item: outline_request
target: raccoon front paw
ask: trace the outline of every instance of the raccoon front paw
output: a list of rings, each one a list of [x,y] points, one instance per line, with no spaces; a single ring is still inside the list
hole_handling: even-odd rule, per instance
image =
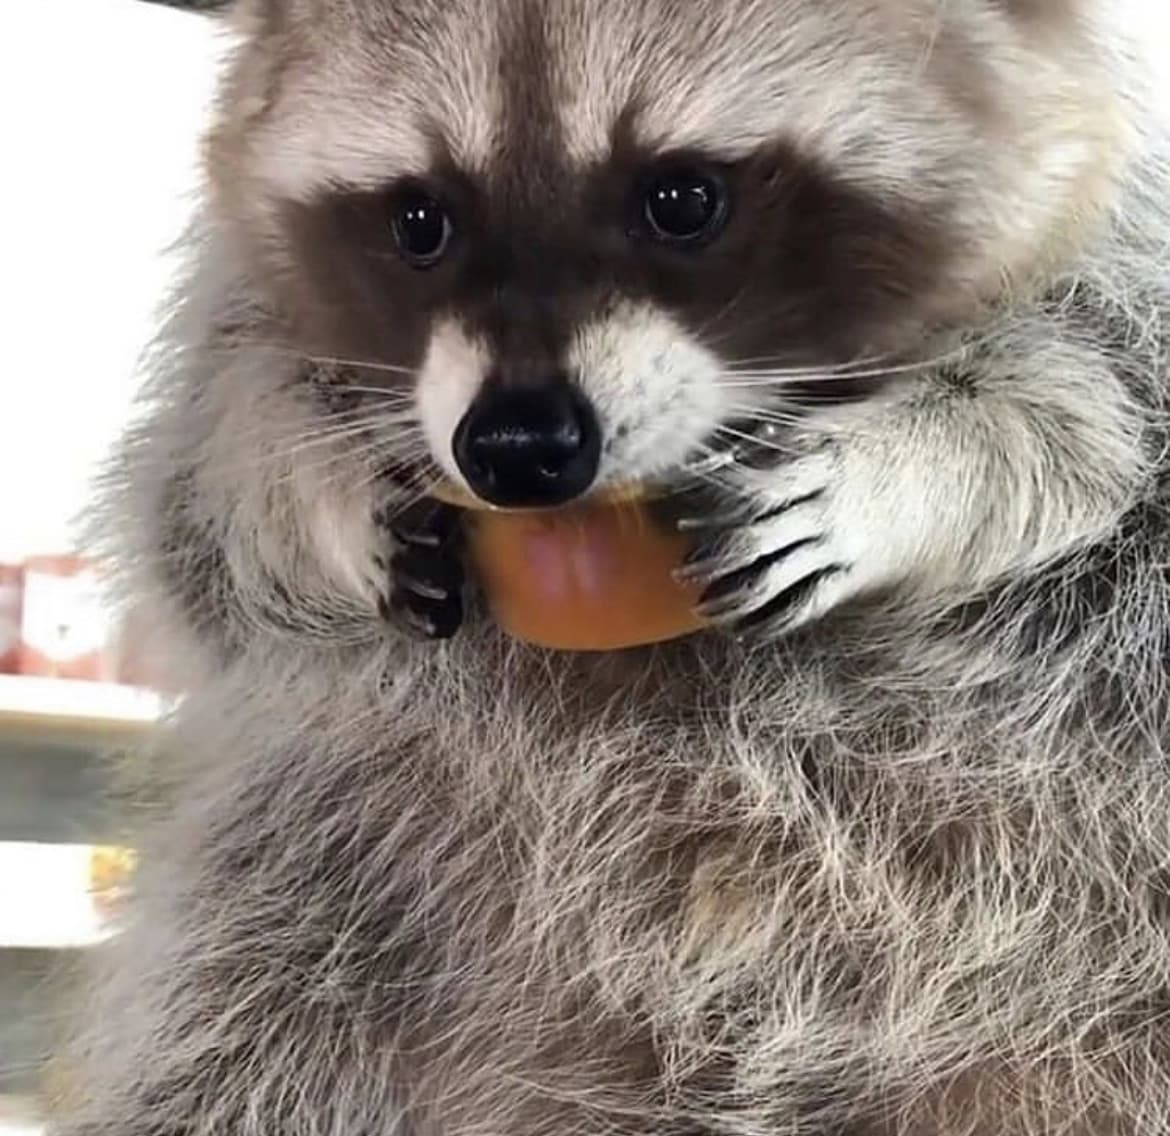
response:
[[[458,509],[428,499],[392,516],[385,522],[394,541],[394,549],[388,565],[389,591],[379,600],[379,610],[386,620],[419,637],[438,640],[451,638],[461,627],[464,616],[464,577]]]
[[[703,585],[698,611],[704,618],[743,634],[782,634],[814,620],[872,584],[874,574],[866,563],[863,536],[853,525],[835,451],[828,446],[773,470],[737,469],[729,497],[705,515],[682,517],[678,526],[697,538],[697,544],[680,573],[682,579]]]

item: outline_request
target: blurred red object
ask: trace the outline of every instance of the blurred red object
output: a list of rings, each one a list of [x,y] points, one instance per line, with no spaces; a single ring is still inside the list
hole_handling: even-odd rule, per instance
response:
[[[0,674],[18,673],[20,662],[21,647],[23,567],[17,565],[0,564]]]
[[[110,682],[116,678],[116,665],[110,649],[111,621],[102,603],[97,573],[83,558],[69,555],[31,557],[25,562],[19,671],[23,674]]]

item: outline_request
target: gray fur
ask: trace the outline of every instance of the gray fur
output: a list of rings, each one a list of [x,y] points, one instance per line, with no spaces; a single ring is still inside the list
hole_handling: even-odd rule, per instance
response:
[[[718,631],[658,649],[595,658],[541,653],[510,642],[478,618],[446,646],[411,644],[377,618],[385,540],[373,519],[395,494],[379,476],[386,448],[416,455],[422,441],[407,400],[350,418],[324,411],[304,361],[277,320],[262,270],[234,229],[246,178],[215,194],[192,242],[192,271],[155,363],[144,421],[130,434],[112,478],[101,530],[135,602],[148,604],[190,691],[159,743],[177,797],[150,835],[131,928],[108,952],[73,1059],[79,1090],[62,1109],[61,1136],[578,1136],[658,1133],[680,1136],[1166,1136],[1170,1095],[1170,763],[1167,752],[1170,599],[1165,427],[1170,340],[1170,181],[1158,132],[1143,135],[1073,249],[1030,258],[1043,286],[1014,285],[946,339],[946,361],[897,376],[876,398],[812,416],[796,466],[824,477],[815,523],[857,558],[856,577],[814,594],[793,627],[740,644]],[[760,513],[785,492],[792,465],[727,474]],[[1043,23],[1078,5],[1019,3],[1020,18]],[[933,7],[966,15],[996,5],[954,0]],[[1121,62],[1095,41],[1120,90],[1128,81]],[[264,79],[259,69],[233,78],[237,92]],[[780,538],[752,529],[749,549]]]

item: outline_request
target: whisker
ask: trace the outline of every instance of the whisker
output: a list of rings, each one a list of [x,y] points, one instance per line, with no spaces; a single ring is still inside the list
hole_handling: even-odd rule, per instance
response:
[[[299,433],[280,440],[278,444],[267,452],[290,456],[303,450],[352,438],[368,435],[371,430],[381,427],[390,427],[397,428],[403,425],[417,425],[414,419],[405,417],[398,419],[388,420],[384,415],[355,422],[335,425],[331,427]]]
[[[419,469],[412,473],[410,485],[406,487],[411,495],[408,500],[410,504],[414,504],[432,495],[445,479],[441,472],[435,471],[427,474],[427,480],[422,484],[423,470]],[[355,489],[363,489],[377,480],[381,475],[380,471],[368,475],[357,483]],[[429,454],[420,454],[419,459],[429,459]]]
[[[789,412],[779,408],[757,407],[741,403],[731,403],[728,408],[740,419],[788,426],[801,424],[808,421],[808,412],[794,411]]]
[[[893,364],[886,366],[837,371],[814,369],[800,371],[796,370],[742,369],[729,373],[736,379],[752,379],[757,378],[768,381],[794,379],[798,380],[821,379],[837,381],[843,379],[880,376],[904,371],[921,369],[931,365],[934,360],[915,363]]]
[[[715,428],[715,433],[725,435],[747,443],[756,448],[761,448],[788,455],[793,454],[793,449],[790,445],[786,446],[772,441],[737,429],[727,425],[720,425]]]
[[[734,337],[742,335],[745,329],[756,327],[767,321],[774,322],[777,318],[777,313],[772,310],[758,312],[753,318],[738,321],[734,327],[719,335],[707,338],[707,345],[713,349],[717,348],[726,343]],[[735,297],[737,301],[746,294],[746,290]]]
[[[341,356],[321,355],[302,350],[281,342],[242,338],[233,338],[219,346],[213,345],[208,349],[226,354],[242,347],[251,347],[272,352],[311,363],[327,366],[362,368],[380,372],[398,374],[414,377],[417,373],[416,369],[374,360],[350,358]]]
[[[423,438],[420,425],[416,422],[396,429],[393,440],[386,437],[372,437],[366,427],[330,432],[325,436],[294,436],[290,443],[283,443],[262,450],[241,461],[225,463],[221,468],[233,472],[256,469],[288,462],[309,452],[315,452],[314,460],[298,465],[298,472],[325,468],[336,462],[361,460],[367,454],[381,449],[399,451],[404,443]],[[350,438],[364,439],[361,444],[320,453],[321,448],[337,443],[343,443]]]
[[[726,373],[738,376],[763,376],[778,379],[794,376],[813,378],[827,376],[851,378],[872,377],[900,373],[937,366],[960,360],[979,348],[989,337],[989,333],[980,333],[962,339],[954,346],[924,359],[898,362],[888,354],[870,355],[843,363],[820,366],[809,365],[771,368],[751,366],[757,363],[766,363],[768,358],[731,360],[726,366]],[[890,360],[890,366],[881,365],[883,360]]]
[[[712,328],[721,321],[742,302],[749,290],[745,287],[740,289],[713,315],[706,320],[695,333],[695,337],[701,341],[705,339]],[[712,341],[713,345],[717,344],[726,340],[727,336],[718,337]]]
[[[683,472],[690,477],[711,481],[711,475],[735,465],[736,461],[735,454],[728,450],[720,450],[705,444],[701,443],[698,448],[706,453],[697,461],[687,463],[683,468]],[[685,486],[679,486],[678,492],[684,491]]]
[[[855,371],[834,373],[823,371],[798,374],[790,372],[760,370],[731,372],[733,379],[720,378],[719,385],[730,387],[746,387],[775,385],[795,379],[804,382],[834,381],[869,378],[881,378],[916,372],[932,368],[961,357],[966,352],[965,348],[917,362]]]
[[[387,469],[385,463],[369,460],[377,451],[377,446],[369,446],[352,454],[334,455],[326,460],[307,467],[302,466],[285,472],[277,480],[277,484],[285,484],[295,476],[313,473],[322,487],[332,487],[343,483],[350,492],[364,488],[382,477]],[[395,448],[394,456],[397,461],[412,463],[430,456],[424,444],[416,444],[414,448]],[[350,460],[342,461],[343,457]]]
[[[392,425],[400,421],[418,420],[414,408],[388,409],[378,405],[377,407],[364,407],[359,410],[345,410],[318,416],[310,421],[303,417],[290,421],[290,433],[286,434],[286,438],[315,437],[348,432],[385,423]],[[278,408],[265,415],[266,405],[262,403],[255,407],[252,415],[253,421],[243,428],[232,433],[237,440],[251,437],[268,438],[277,434],[272,422],[281,414]]]
[[[437,468],[428,450],[419,454],[418,460],[412,462],[412,467],[409,471],[409,484],[400,484],[396,487],[407,492],[395,495],[394,504],[397,509],[405,510],[432,496],[446,479],[442,471]],[[375,475],[359,483],[358,488],[364,488],[379,476]]]
[[[810,371],[818,373],[836,373],[858,367],[870,367],[890,358],[889,353],[882,353],[845,361],[839,363],[815,366],[808,364],[774,368],[778,372],[804,373]],[[765,369],[767,364],[784,362],[786,356],[778,355],[730,359],[726,365],[727,369],[737,371],[753,367]]]
[[[377,395],[391,401],[395,400],[405,403],[413,403],[415,398],[414,392],[395,389],[369,386],[342,381],[325,387],[326,390],[334,390],[343,394],[352,392]]]
[[[308,361],[324,365],[333,366],[351,367],[385,373],[405,375],[414,378],[417,374],[416,369],[377,361],[313,355],[301,355]]]
[[[722,434],[748,443],[756,449],[764,449],[791,457],[796,451],[790,441],[776,441],[765,436],[747,433],[725,424],[715,427],[715,434]],[[865,438],[869,431],[864,423],[854,422],[848,428],[848,435],[852,438]],[[800,424],[783,422],[777,424],[787,426]]]

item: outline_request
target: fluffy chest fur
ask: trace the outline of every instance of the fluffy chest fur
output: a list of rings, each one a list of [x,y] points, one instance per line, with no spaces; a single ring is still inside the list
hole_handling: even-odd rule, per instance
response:
[[[137,987],[144,957],[157,1002],[126,1017],[105,1062],[138,1063],[137,1091],[174,1082],[178,1097],[152,1107],[196,1109],[200,1132],[250,1131],[256,1115],[299,1129],[303,1110],[339,1131],[381,1130],[389,1118],[417,1133],[571,1130],[580,1132],[967,1131],[1161,1131],[1161,1042],[1145,1028],[1166,1013],[1166,782],[1163,762],[1111,734],[1085,741],[1082,706],[1036,700],[1037,675],[947,690],[909,679],[889,653],[840,638],[853,657],[847,668],[826,647],[758,656],[735,651],[632,658],[614,674],[552,663],[487,639],[407,667],[362,652],[337,658],[329,670],[284,658],[240,663],[266,679],[261,709],[232,673],[188,711],[177,738],[205,767],[146,879],[152,919],[125,943]],[[130,1095],[102,1107],[134,1108]]]

